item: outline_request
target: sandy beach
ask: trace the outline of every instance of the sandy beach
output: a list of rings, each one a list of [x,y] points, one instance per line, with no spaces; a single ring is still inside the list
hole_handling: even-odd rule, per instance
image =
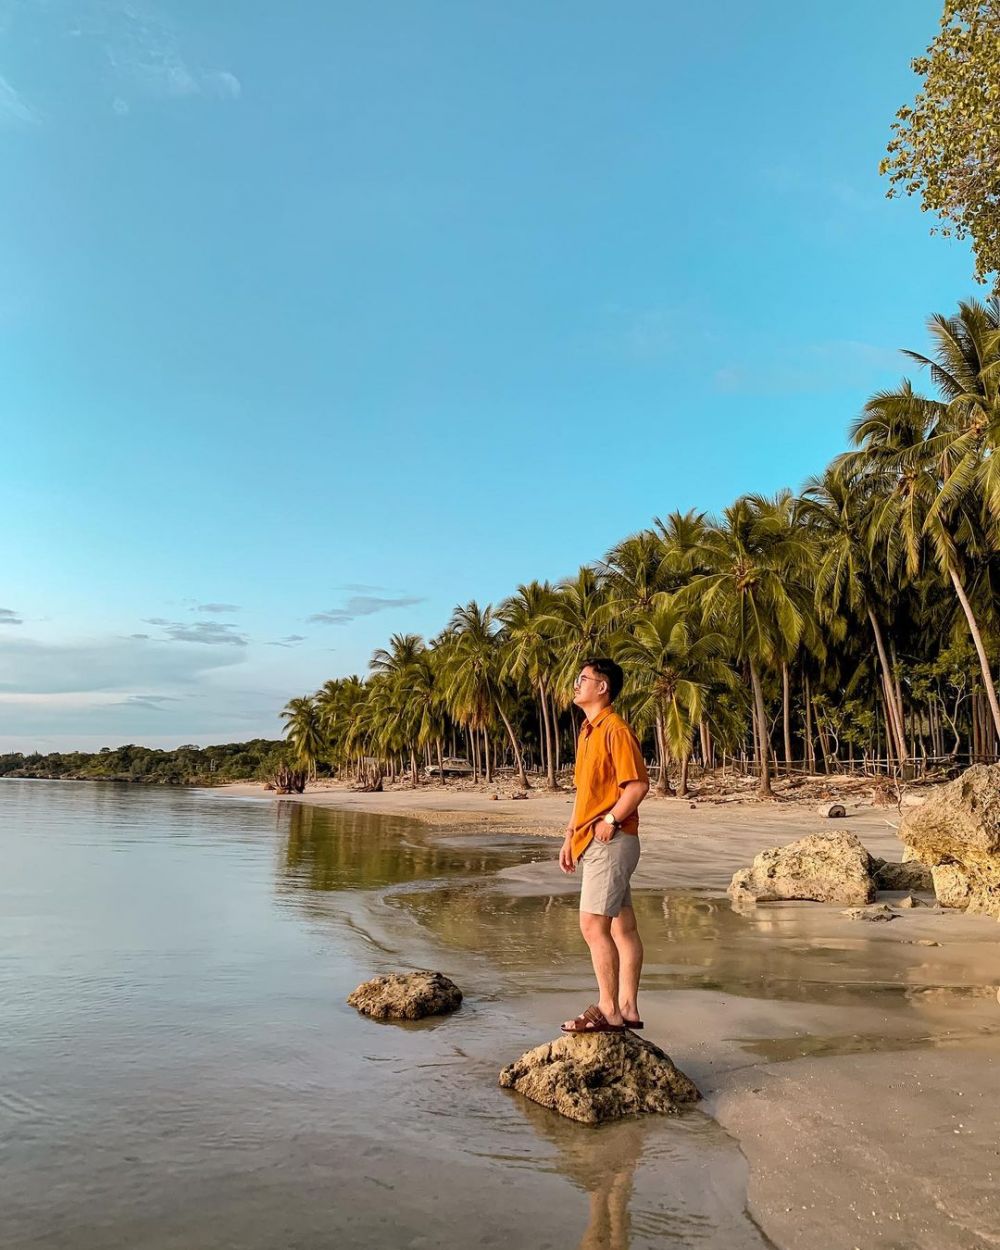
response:
[[[795,902],[758,906],[749,919],[736,917],[720,899],[733,872],[761,850],[831,826],[809,803],[711,805],[650,797],[642,808],[643,857],[634,884],[644,890],[684,889],[704,894],[715,925],[738,924],[719,964],[718,989],[684,988],[676,967],[647,966],[643,1010],[648,1032],[701,1087],[708,1112],[738,1141],[749,1165],[747,1208],[774,1244],[789,1250],[865,1250],[876,1247],[959,1250],[1000,1245],[1000,1215],[993,1194],[1000,1158],[1000,1012],[997,1000],[997,923],[925,906],[882,926],[847,920],[839,907]],[[563,829],[572,795],[534,792],[522,801],[436,787],[365,794],[328,786],[277,801],[409,817],[439,829],[443,838],[487,832],[553,837],[553,860],[502,870],[502,888],[513,896],[574,890],[554,863],[555,840]],[[526,981],[529,992],[513,1004],[529,1040],[552,1037],[552,1022],[574,1012],[577,996],[547,993],[541,974]],[[849,801],[847,818],[835,825],[855,832],[873,854],[898,860],[897,811]],[[709,959],[696,940],[685,939],[676,953],[680,968]],[[276,801],[257,784],[222,787],[230,797]],[[752,991],[757,966],[761,969],[760,992]],[[711,958],[719,961],[717,932]]]

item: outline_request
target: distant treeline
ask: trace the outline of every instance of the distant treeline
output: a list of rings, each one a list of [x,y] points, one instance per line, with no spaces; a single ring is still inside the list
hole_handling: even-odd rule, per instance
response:
[[[0,755],[0,777],[47,779],[77,779],[125,781],[151,784],[208,786],[230,781],[267,778],[285,761],[287,750],[284,742],[256,739],[248,742],[209,746],[184,745],[172,750],[160,750],[131,744],[115,748],[106,747],[95,753],[76,752],[43,754],[11,753]]]

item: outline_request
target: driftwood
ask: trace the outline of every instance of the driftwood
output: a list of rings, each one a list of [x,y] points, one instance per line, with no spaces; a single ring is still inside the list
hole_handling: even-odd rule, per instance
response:
[[[275,772],[269,780],[272,787],[278,794],[302,794],[305,789],[307,776],[304,770],[294,769],[287,765],[282,765]]]

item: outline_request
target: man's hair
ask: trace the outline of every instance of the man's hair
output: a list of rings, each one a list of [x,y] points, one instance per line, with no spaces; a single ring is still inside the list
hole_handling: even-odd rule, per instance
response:
[[[585,660],[580,668],[591,668],[594,672],[607,681],[610,698],[612,702],[617,698],[624,684],[624,674],[622,668],[614,661],[608,658],[597,657]]]

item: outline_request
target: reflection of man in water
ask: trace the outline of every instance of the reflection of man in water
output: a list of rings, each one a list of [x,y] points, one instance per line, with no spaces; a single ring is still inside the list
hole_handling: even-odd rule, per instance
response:
[[[643,953],[631,900],[630,880],[640,857],[637,808],[649,789],[648,776],[636,735],[611,706],[623,686],[623,670],[612,660],[597,657],[584,663],[574,685],[574,701],[586,716],[578,741],[575,772],[576,800],[559,857],[560,869],[569,874],[581,864],[580,928],[589,947],[599,989],[599,1002],[562,1026],[566,1032],[602,1032],[642,1027],[637,1000]]]

